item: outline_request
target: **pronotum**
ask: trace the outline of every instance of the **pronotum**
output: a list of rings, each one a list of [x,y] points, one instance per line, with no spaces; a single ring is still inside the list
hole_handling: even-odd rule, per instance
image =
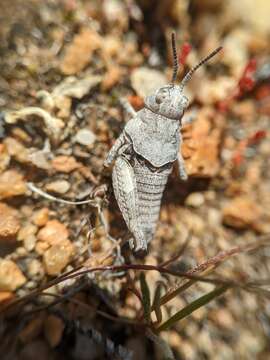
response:
[[[114,193],[123,217],[132,236],[130,247],[136,252],[146,252],[148,244],[153,237],[159,216],[162,195],[174,162],[178,161],[179,174],[182,181],[187,179],[184,161],[181,154],[181,144],[182,140],[180,130],[190,119],[182,118],[188,105],[188,99],[183,92],[185,86],[191,78],[193,73],[201,66],[220,51],[220,46],[196,65],[186,74],[178,86],[176,82],[178,70],[178,59],[175,41],[175,34],[172,33],[172,46],[174,63],[173,68],[172,82],[156,90],[154,94],[146,97],[144,108],[137,112],[131,108],[133,116],[127,124],[107,155],[104,166],[108,167],[114,162],[112,177]]]

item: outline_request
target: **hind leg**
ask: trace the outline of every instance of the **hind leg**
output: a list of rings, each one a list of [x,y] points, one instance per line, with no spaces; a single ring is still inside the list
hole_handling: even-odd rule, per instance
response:
[[[113,181],[113,185],[115,196],[124,219],[130,231],[134,237],[134,244],[130,244],[133,245],[135,251],[147,251],[147,242],[142,231],[141,227],[139,211],[138,207],[139,203],[137,187],[135,175],[133,169],[128,161],[124,157],[120,156],[116,159],[115,163],[112,176]]]

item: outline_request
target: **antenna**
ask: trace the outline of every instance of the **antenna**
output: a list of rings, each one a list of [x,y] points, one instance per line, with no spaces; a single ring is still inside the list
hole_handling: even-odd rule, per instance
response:
[[[173,53],[173,66],[172,83],[174,84],[177,78],[178,68],[179,67],[178,60],[176,45],[176,37],[175,32],[172,32],[171,36],[171,40]]]
[[[222,50],[222,46],[221,46],[217,48],[207,56],[203,59],[196,65],[192,68],[190,70],[184,77],[180,85],[180,90],[181,92],[187,83],[191,78],[194,72],[201,66],[218,53],[218,52]]]

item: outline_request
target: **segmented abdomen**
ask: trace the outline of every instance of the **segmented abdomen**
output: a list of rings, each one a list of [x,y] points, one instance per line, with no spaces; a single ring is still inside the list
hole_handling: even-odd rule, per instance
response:
[[[142,164],[135,160],[134,169],[133,167],[136,181],[138,196],[138,202],[139,222],[145,236],[146,242],[150,242],[155,232],[156,227],[159,217],[161,200],[167,180],[172,168],[165,167],[161,172],[155,172],[148,168],[148,166],[144,163]]]

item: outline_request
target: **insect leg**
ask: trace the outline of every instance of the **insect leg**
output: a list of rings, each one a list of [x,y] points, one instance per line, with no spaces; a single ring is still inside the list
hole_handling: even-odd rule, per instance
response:
[[[178,165],[180,178],[183,180],[187,180],[188,178],[188,176],[186,172],[184,160],[181,153],[179,151],[178,154]]]
[[[132,118],[136,116],[136,114],[137,114],[135,110],[132,106],[128,101],[127,99],[123,98],[122,99],[121,97],[120,102],[123,108],[127,113],[127,114],[131,116]]]
[[[133,246],[135,251],[147,251],[147,243],[140,225],[140,218],[138,206],[139,202],[136,181],[133,168],[127,160],[123,156],[119,156],[116,160],[112,176],[113,181],[113,185],[115,196],[124,219],[130,231],[134,237],[134,242]]]
[[[118,137],[108,154],[106,160],[105,158],[104,165],[105,167],[109,167],[116,157],[120,149],[125,143],[125,136],[123,132],[122,132],[120,136]]]

